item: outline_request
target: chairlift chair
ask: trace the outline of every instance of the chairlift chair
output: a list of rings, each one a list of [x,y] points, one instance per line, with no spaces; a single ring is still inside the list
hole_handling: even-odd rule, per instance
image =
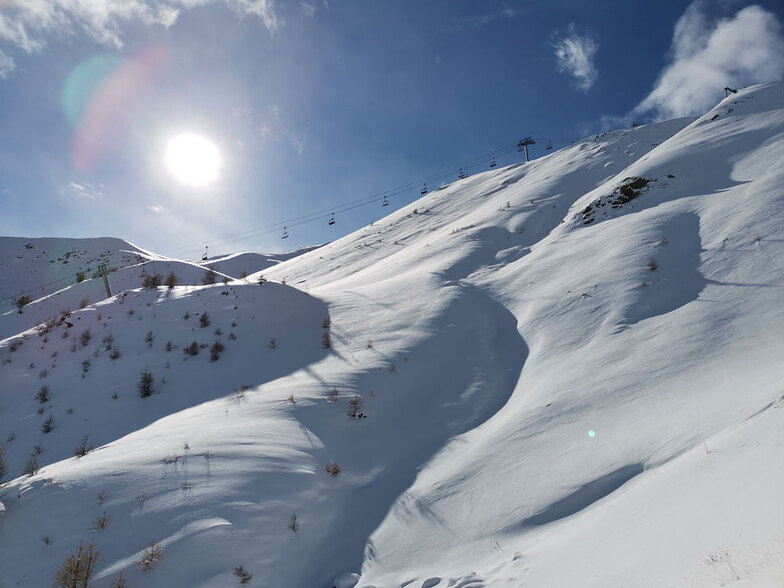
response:
[[[492,160],[489,166],[490,168],[494,168],[497,165],[495,156],[493,156]]]
[[[285,226],[284,227],[283,232],[281,238],[284,239],[288,238],[289,235]]]
[[[552,141],[548,141],[548,146],[547,144],[546,150],[550,150],[553,149]]]
[[[206,261],[208,258],[208,246],[205,246],[205,251],[202,257],[201,258],[202,261]]]
[[[428,190],[427,191],[426,183],[423,183],[423,186],[421,190],[420,189],[420,194],[423,195],[427,194]]]
[[[335,213],[333,212],[331,217],[328,223],[328,225],[334,225],[336,221],[335,220]]]
[[[524,149],[525,144],[523,140],[519,140],[517,144],[517,152],[522,152]]]
[[[463,171],[462,166],[459,171],[458,178],[460,179],[464,179],[466,176],[465,172]]]
[[[388,206],[389,204],[389,202],[386,196],[384,196],[383,199],[382,203],[382,207]]]

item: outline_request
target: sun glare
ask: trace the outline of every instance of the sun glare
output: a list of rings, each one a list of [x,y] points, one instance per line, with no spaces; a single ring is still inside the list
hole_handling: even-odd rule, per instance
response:
[[[192,186],[203,186],[216,180],[220,172],[221,160],[220,154],[216,146],[210,141],[202,136],[190,133],[186,133],[174,137],[169,141],[166,151],[165,160],[166,166],[169,171],[180,183]]]

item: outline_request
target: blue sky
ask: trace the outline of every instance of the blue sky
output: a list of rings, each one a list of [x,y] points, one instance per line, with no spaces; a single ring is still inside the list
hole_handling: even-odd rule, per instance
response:
[[[724,85],[741,86],[784,78],[784,5],[778,0],[631,1],[627,0],[463,1],[94,0],[0,0],[0,234],[20,236],[118,236],[158,252],[195,257],[209,244],[211,253],[245,250],[277,251],[335,239],[419,197],[419,183],[427,178],[429,188],[456,180],[461,165],[468,174],[486,169],[494,152],[499,166],[521,160],[513,144],[527,135],[540,140],[531,150],[533,157],[544,156],[547,138],[558,148],[594,132],[652,120],[698,114],[722,99]],[[216,181],[195,188],[173,177],[164,162],[169,139],[187,131],[213,141],[222,163]],[[332,210],[336,211],[336,225],[326,224]],[[385,191],[391,206],[380,207]],[[290,238],[279,239],[285,223]]]

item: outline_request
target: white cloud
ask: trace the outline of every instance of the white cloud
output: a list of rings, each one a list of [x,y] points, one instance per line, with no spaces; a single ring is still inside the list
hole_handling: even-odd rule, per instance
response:
[[[574,77],[576,85],[580,90],[587,91],[593,86],[598,76],[594,63],[594,57],[598,49],[598,44],[595,39],[587,35],[581,35],[577,33],[573,22],[569,27],[568,33],[553,44],[559,70]]]
[[[65,37],[82,33],[102,45],[120,48],[124,45],[123,26],[131,22],[168,27],[175,23],[182,11],[213,3],[223,3],[242,15],[256,15],[272,33],[282,24],[276,15],[274,0],[52,0],[11,0],[0,14],[0,40],[20,48],[27,52],[39,52],[44,49],[50,37]]]
[[[1,49],[0,52],[0,79],[5,79],[12,73],[15,68],[15,63],[13,59],[5,54]]]
[[[318,8],[313,4],[303,1],[299,2],[299,10],[303,17],[308,18],[313,18]]]
[[[678,21],[674,30],[672,48],[672,63],[664,69],[651,92],[634,110],[636,114],[651,112],[659,119],[702,114],[724,96],[723,87],[728,86],[735,88],[762,82],[778,80],[784,77],[784,38],[781,24],[775,15],[756,5],[745,7],[731,18],[710,22],[705,14],[703,2],[699,0],[692,3]]]
[[[161,205],[149,205],[148,204],[147,209],[157,214],[170,213],[170,211],[165,207]]]
[[[89,183],[78,183],[72,181],[59,189],[59,193],[65,196],[85,199],[94,201],[103,197],[102,185],[97,187]]]

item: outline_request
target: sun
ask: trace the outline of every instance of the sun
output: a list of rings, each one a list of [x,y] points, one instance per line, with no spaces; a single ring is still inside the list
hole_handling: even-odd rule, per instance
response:
[[[166,148],[165,159],[166,167],[176,180],[183,184],[197,187],[209,184],[218,178],[222,162],[220,154],[214,143],[202,136],[192,133],[183,133],[170,139]]]

